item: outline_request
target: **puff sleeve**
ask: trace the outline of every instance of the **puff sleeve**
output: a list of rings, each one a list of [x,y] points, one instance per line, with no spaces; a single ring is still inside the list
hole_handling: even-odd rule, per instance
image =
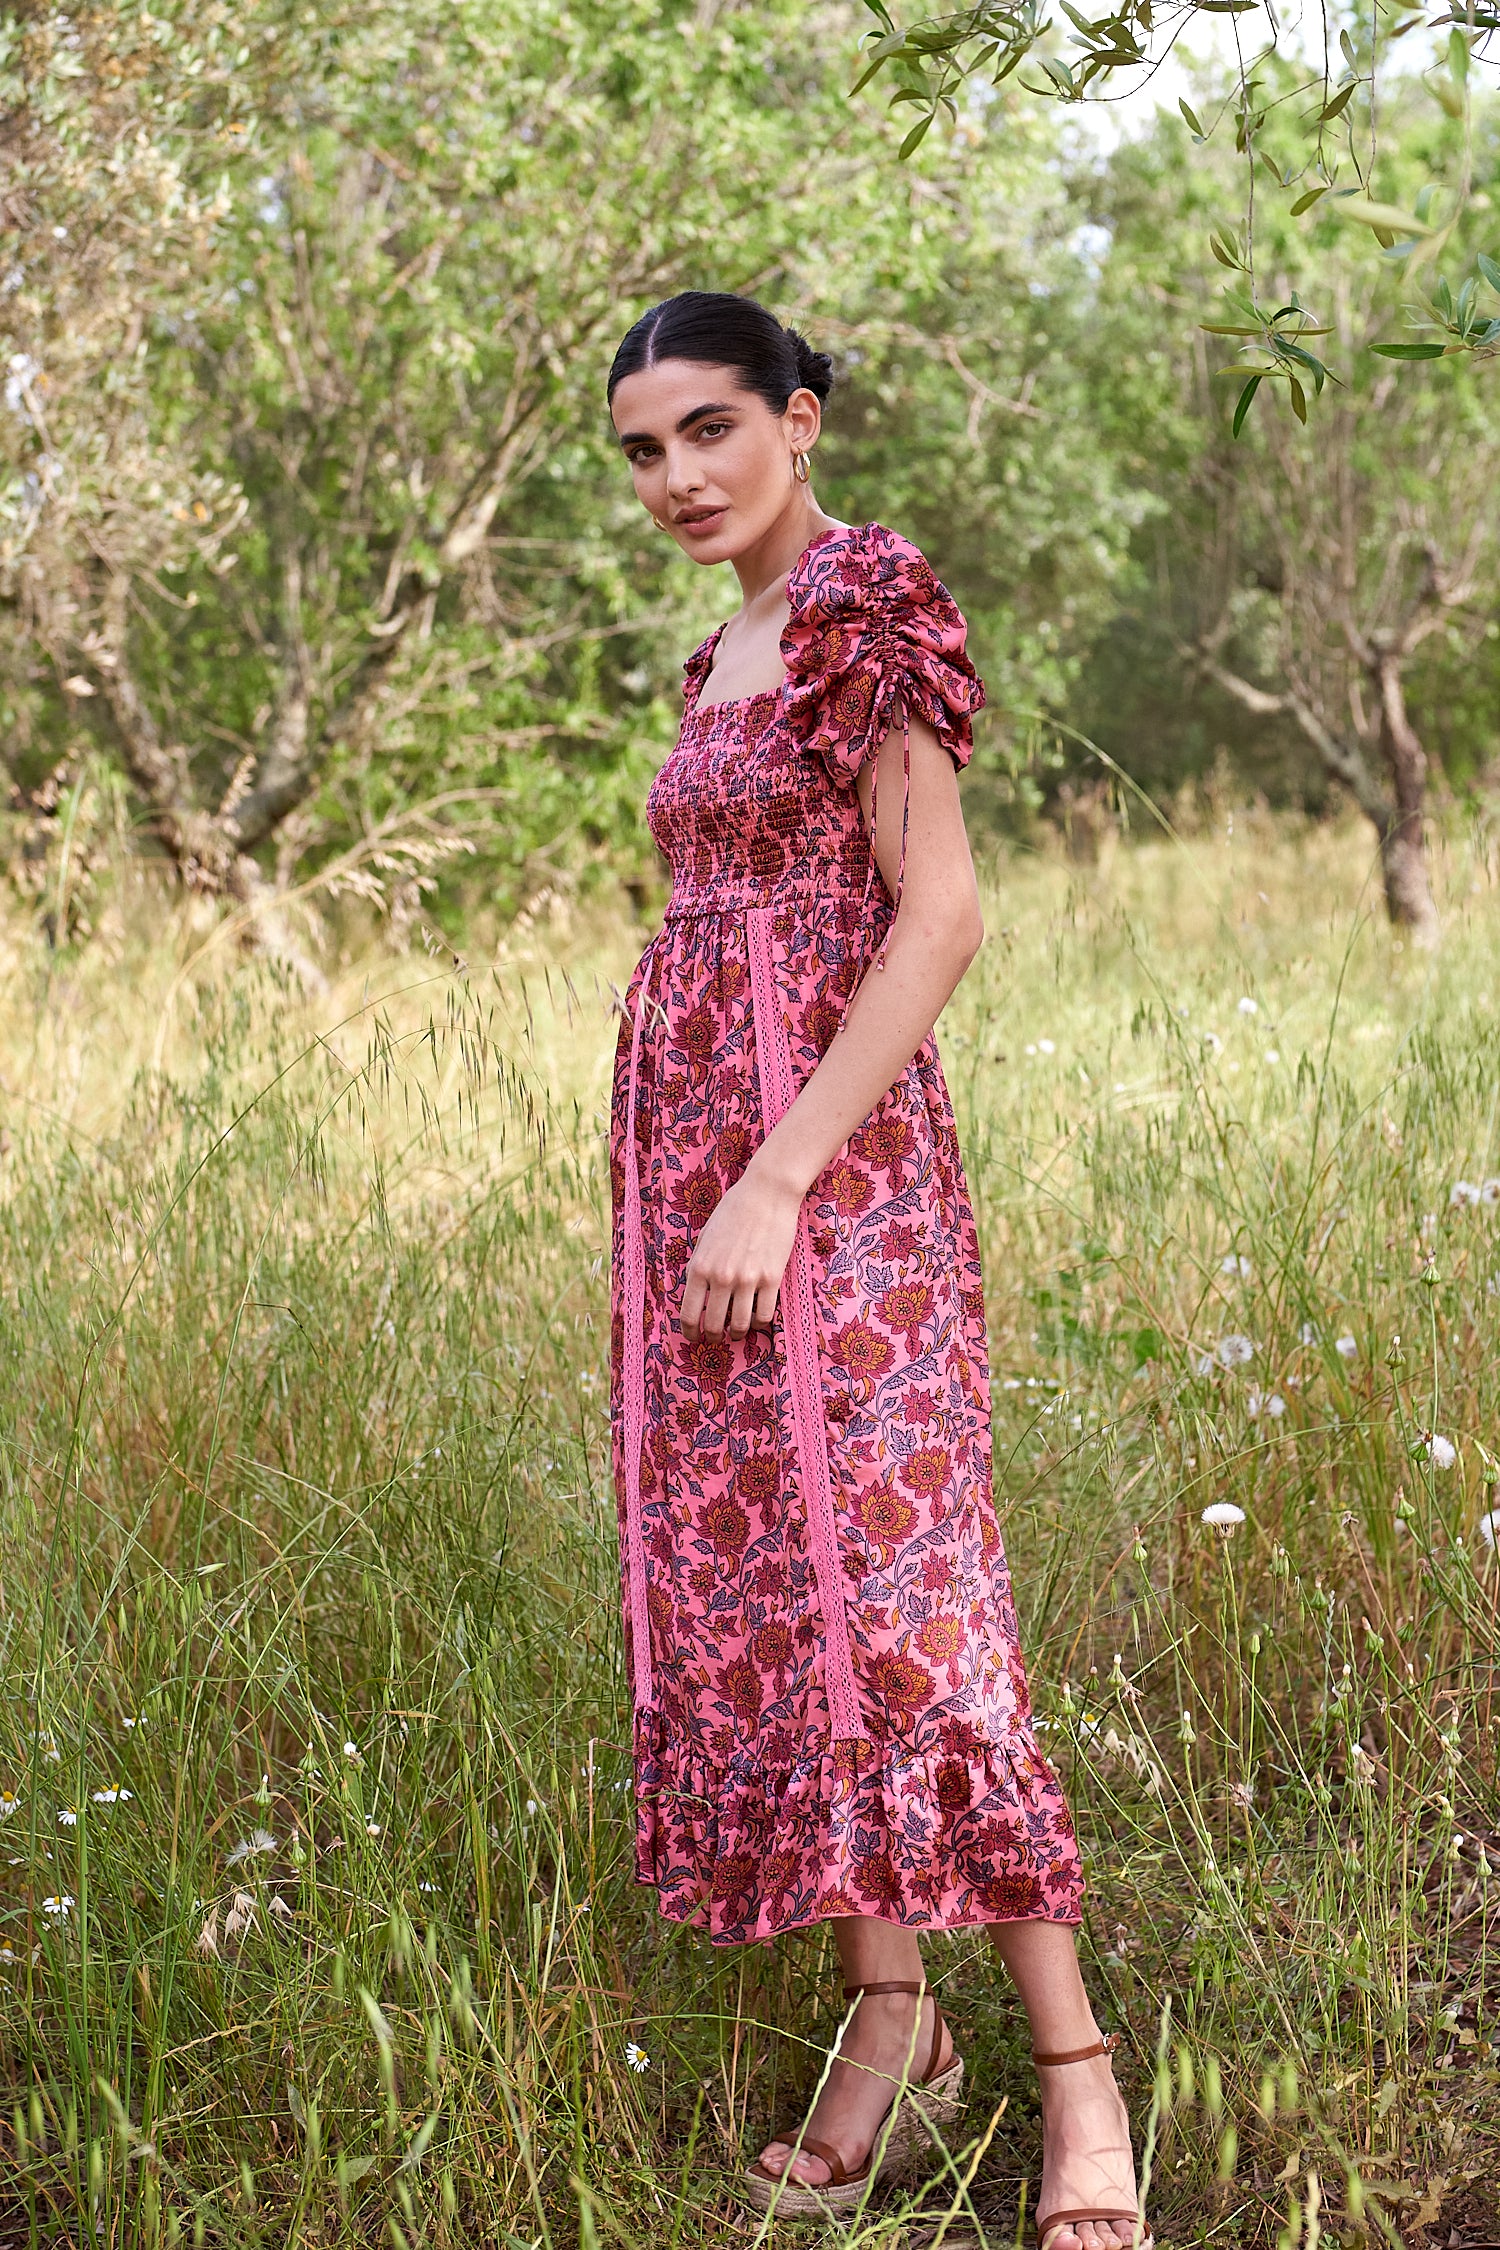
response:
[[[984,689],[965,651],[967,627],[962,613],[917,547],[899,534],[872,524],[826,534],[808,548],[788,579],[789,618],[780,644],[787,675],[785,710],[791,733],[806,748],[818,752],[833,779],[850,785],[893,727],[914,716],[928,723],[960,768],[972,755],[972,716],[984,703]]]

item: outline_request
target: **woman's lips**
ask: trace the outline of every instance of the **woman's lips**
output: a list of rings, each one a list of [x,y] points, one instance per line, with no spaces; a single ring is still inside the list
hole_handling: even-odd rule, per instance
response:
[[[706,535],[716,529],[722,522],[727,512],[726,508],[720,507],[692,517],[680,517],[677,521],[677,526],[686,536],[693,537]]]

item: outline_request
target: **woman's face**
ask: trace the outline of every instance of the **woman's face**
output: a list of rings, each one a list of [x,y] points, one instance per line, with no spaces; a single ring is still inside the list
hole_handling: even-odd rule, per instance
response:
[[[772,532],[789,508],[803,504],[809,489],[794,478],[793,454],[810,450],[820,429],[820,404],[811,390],[797,390],[780,416],[730,368],[683,360],[666,359],[619,381],[612,400],[612,419],[642,504],[695,560],[707,564],[734,560]]]

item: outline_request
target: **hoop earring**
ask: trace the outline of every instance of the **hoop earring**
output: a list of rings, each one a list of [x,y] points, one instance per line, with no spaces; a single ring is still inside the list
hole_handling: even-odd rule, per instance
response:
[[[810,455],[804,451],[799,451],[792,454],[794,475],[799,482],[805,485],[810,482]]]

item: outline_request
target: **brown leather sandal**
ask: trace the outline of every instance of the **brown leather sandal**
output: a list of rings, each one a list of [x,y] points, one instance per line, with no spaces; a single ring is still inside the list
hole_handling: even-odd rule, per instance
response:
[[[805,2132],[805,2120],[781,2129],[770,2137],[791,2144],[788,2168],[798,2152],[815,2156],[828,2166],[829,2180],[814,2186],[767,2170],[758,2159],[743,2174],[745,2199],[758,2211],[772,2210],[784,2218],[837,2216],[853,2211],[876,2181],[909,2167],[927,2144],[953,2128],[962,2113],[963,2060],[956,2050],[941,2073],[936,2072],[946,2024],[935,1996],[932,2044],[922,2076],[904,2078],[875,2133],[861,2168],[849,2172],[834,2145]],[[918,1995],[918,2009],[928,1990],[925,1982],[887,1981],[845,1986],[846,2003],[867,1994],[905,1993]],[[874,2154],[884,2138],[878,2164]]]
[[[1143,2213],[1138,2209],[1087,2208],[1063,2210],[1052,2213],[1043,2221],[1039,2215],[1034,2221],[1037,2250],[1046,2250],[1048,2238],[1060,2230],[1091,2222],[1101,2225],[1129,2226],[1135,2250],[1154,2250],[1154,2239],[1146,2229]],[[1044,2067],[1057,2067],[1092,2059],[1101,2055],[1112,2055],[1118,2046],[1118,2034],[1108,2034],[1092,2044],[1076,2050],[1049,2054],[1032,2051],[1033,2064]]]

